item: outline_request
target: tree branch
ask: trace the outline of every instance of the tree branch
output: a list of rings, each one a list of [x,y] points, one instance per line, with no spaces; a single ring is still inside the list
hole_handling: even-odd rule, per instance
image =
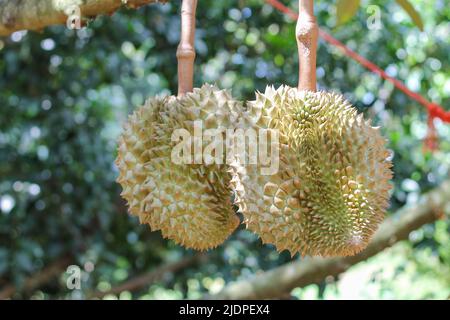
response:
[[[69,16],[76,13],[73,8],[79,8],[81,17],[94,17],[105,14],[110,15],[123,6],[130,8],[136,8],[150,3],[161,2],[167,2],[167,0],[76,0],[24,0],[18,1],[4,0],[0,0],[0,36],[7,36],[16,31],[21,30],[41,30],[46,27],[51,25],[66,24]]]
[[[163,265],[150,272],[140,275],[128,280],[121,284],[105,292],[98,291],[91,294],[88,298],[102,298],[109,294],[119,294],[124,291],[135,291],[147,286],[161,279],[165,275],[169,273],[175,273],[182,269],[186,268],[195,264],[205,259],[206,255],[202,253],[198,253],[192,256],[185,257],[181,260]]]
[[[175,273],[183,269],[205,260],[207,256],[205,253],[198,253],[192,256],[185,257],[178,261],[165,264],[147,273],[140,275],[128,280],[121,284],[105,292],[96,291],[89,295],[89,298],[102,298],[109,294],[118,294],[124,291],[136,291],[157,281],[169,273]],[[35,289],[41,287],[62,273],[69,264],[73,261],[71,257],[63,257],[48,266],[37,274],[31,277],[26,280],[23,287],[20,291],[23,292],[31,292]],[[6,284],[0,291],[0,300],[11,298],[19,289],[15,286],[11,284]]]
[[[442,185],[421,197],[418,203],[413,206],[408,206],[401,209],[395,214],[384,222],[367,248],[357,255],[348,257],[320,258],[313,258],[292,262],[255,276],[249,279],[229,284],[218,294],[205,297],[212,299],[260,299],[277,298],[284,295],[297,287],[301,287],[320,282],[328,276],[336,276],[345,271],[354,264],[369,258],[400,241],[406,239],[411,232],[426,224],[444,217],[444,210],[450,211],[450,180],[446,180]]]
[[[71,262],[73,258],[66,256],[56,261],[35,275],[31,277],[26,280],[21,291],[24,292],[31,292],[33,289],[38,288],[47,283],[54,278],[61,274],[65,269]],[[19,289],[11,283],[0,289],[0,300],[11,298]]]

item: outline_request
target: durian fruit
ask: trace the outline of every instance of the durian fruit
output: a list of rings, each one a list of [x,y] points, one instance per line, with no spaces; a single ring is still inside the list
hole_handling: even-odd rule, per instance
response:
[[[252,126],[256,129],[274,129],[279,131],[279,172],[272,175],[261,175],[261,165],[234,163],[232,184],[236,192],[235,201],[243,215],[248,228],[258,234],[264,243],[274,244],[279,251],[289,250],[292,254],[330,256],[342,256],[353,255],[365,248],[382,219],[388,203],[391,173],[385,142],[376,127],[372,127],[340,94],[328,92],[299,91],[295,88],[282,86],[276,90],[268,86],[264,94],[257,93],[256,100],[248,103],[246,113],[241,122],[243,126]]]
[[[163,236],[173,240],[184,247],[202,250],[215,247],[220,244],[233,232],[240,222],[232,208],[231,193],[229,186],[231,176],[224,165],[194,165],[173,163],[171,153],[176,143],[171,139],[173,130],[183,128],[192,133],[194,120],[202,121],[210,128],[228,127],[236,116],[239,104],[233,100],[228,92],[209,85],[205,85],[181,97],[152,98],[130,116],[119,139],[118,155],[116,162],[119,172],[118,182],[123,186],[122,196],[127,200],[130,213],[139,217],[141,223],[148,223],[152,230],[161,230]]]

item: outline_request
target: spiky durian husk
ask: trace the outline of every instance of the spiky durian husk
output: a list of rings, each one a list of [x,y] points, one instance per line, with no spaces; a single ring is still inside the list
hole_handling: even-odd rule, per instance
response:
[[[243,126],[250,124],[255,128],[277,129],[280,135],[280,161],[278,173],[270,176],[261,175],[260,166],[234,164],[232,185],[236,191],[236,202],[243,214],[248,228],[258,234],[263,242],[274,244],[278,250],[289,250],[291,254],[331,256],[353,255],[365,248],[382,219],[388,203],[391,173],[385,142],[377,128],[373,127],[339,94],[328,92],[307,92],[284,86],[276,90],[268,86],[264,94],[257,93],[256,100],[248,103]]]
[[[118,155],[116,162],[119,172],[118,182],[123,186],[122,195],[128,203],[130,212],[139,217],[141,223],[148,223],[152,230],[161,230],[163,236],[189,248],[201,250],[215,247],[223,242],[234,230],[240,222],[232,208],[229,184],[231,177],[224,165],[200,165],[176,164],[171,161],[171,152],[176,142],[171,142],[172,130],[184,128],[190,131],[194,120],[204,120],[210,128],[227,126],[231,118],[223,113],[233,111],[238,105],[231,98],[228,92],[209,85],[205,85],[201,88],[180,98],[172,97],[150,99],[130,116],[119,139]]]

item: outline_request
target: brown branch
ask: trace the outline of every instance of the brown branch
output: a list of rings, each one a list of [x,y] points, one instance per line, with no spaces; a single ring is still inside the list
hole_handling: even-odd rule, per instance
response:
[[[175,273],[183,269],[193,265],[205,259],[205,254],[198,253],[192,256],[186,257],[178,261],[166,264],[157,268],[154,270],[144,274],[140,275],[128,280],[123,283],[104,292],[97,291],[88,296],[91,298],[102,298],[107,295],[112,294],[119,294],[124,291],[135,291],[148,286],[153,283],[159,280],[169,273]]]
[[[194,70],[195,50],[194,46],[195,36],[195,18],[196,14],[197,0],[182,0],[181,17],[181,39],[176,53],[178,61],[178,96],[181,96],[193,90],[193,82]]]
[[[31,277],[26,280],[23,286],[20,290],[23,292],[30,292],[36,288],[38,288],[52,280],[54,278],[60,275],[71,262],[73,258],[69,257],[63,257],[50,265],[35,275]],[[10,298],[20,289],[15,286],[10,284],[0,289],[0,300],[2,300]]]
[[[305,260],[292,262],[255,276],[250,279],[229,284],[218,294],[206,297],[213,299],[260,299],[277,298],[286,294],[295,288],[321,282],[328,276],[336,276],[345,271],[353,265],[369,258],[400,241],[406,239],[411,232],[426,224],[444,217],[444,210],[450,210],[450,180],[446,180],[443,184],[432,191],[422,196],[417,204],[403,208],[384,222],[367,248],[357,255],[348,257],[322,258],[312,258]]]
[[[299,0],[299,15],[296,27],[296,37],[298,49],[299,63],[299,75],[298,90],[305,90],[316,91],[316,63],[318,31],[318,25],[314,16],[313,0]]]
[[[95,292],[88,296],[91,298],[101,298],[109,294],[118,294],[124,291],[136,291],[159,280],[169,273],[175,273],[179,271],[202,261],[206,258],[206,254],[198,253],[198,254],[184,258],[178,261],[172,263],[168,263],[152,271],[133,278],[105,292]],[[20,290],[22,292],[31,292],[37,288],[41,287],[46,284],[59,275],[71,264],[73,259],[70,257],[63,257],[42,270],[37,274],[27,279],[23,287],[19,288],[11,284],[7,284],[0,289],[0,300],[11,298],[14,294]]]
[[[39,31],[50,25],[66,24],[69,16],[75,14],[74,8],[79,7],[81,16],[90,18],[105,14],[110,15],[123,6],[130,8],[136,8],[150,3],[161,2],[167,2],[167,0],[127,0],[126,3],[122,0],[27,0],[18,1],[4,0],[0,0],[0,36],[7,36],[16,31],[21,30],[30,30]]]

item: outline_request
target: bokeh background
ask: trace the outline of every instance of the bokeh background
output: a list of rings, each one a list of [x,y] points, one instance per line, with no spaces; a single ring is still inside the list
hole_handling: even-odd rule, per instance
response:
[[[179,39],[179,1],[170,4],[146,6],[138,10],[122,10],[110,17],[99,17],[80,30],[69,30],[64,26],[49,27],[42,32],[18,32],[0,40],[0,293],[3,297],[45,299],[75,299],[99,297],[109,299],[168,299],[197,298],[220,291],[230,281],[240,280],[291,261],[288,252],[278,253],[271,245],[262,245],[259,239],[242,226],[219,248],[200,254],[177,246],[127,214],[125,203],[120,197],[120,187],[115,181],[118,173],[114,163],[117,139],[126,116],[145,101],[146,97],[176,92],[176,49]],[[234,96],[252,100],[255,90],[263,90],[267,84],[296,86],[298,65],[294,22],[260,0],[232,1],[200,0],[197,17],[196,61],[195,84],[210,82],[232,90]],[[394,155],[394,186],[388,215],[393,215],[400,207],[417,203],[421,195],[448,179],[450,164],[450,125],[434,120],[440,144],[435,152],[423,152],[423,141],[427,133],[427,118],[423,107],[321,39],[318,48],[317,75],[319,88],[341,92],[362,112],[380,126]],[[316,13],[320,26],[354,50],[404,82],[408,87],[449,110],[450,78],[449,66],[450,8],[446,0],[412,1],[424,20],[424,32],[419,30],[394,0],[375,1],[381,11],[382,29],[370,31],[367,25],[369,1],[363,1],[355,17],[343,25],[336,28],[335,2],[316,0]],[[338,277],[328,277],[320,283],[294,289],[290,298],[309,299],[336,299],[357,298],[380,299],[447,299],[450,295],[450,221],[443,219],[412,232],[408,239],[353,267]],[[71,290],[66,285],[68,265],[77,265],[82,269],[81,290]]]

